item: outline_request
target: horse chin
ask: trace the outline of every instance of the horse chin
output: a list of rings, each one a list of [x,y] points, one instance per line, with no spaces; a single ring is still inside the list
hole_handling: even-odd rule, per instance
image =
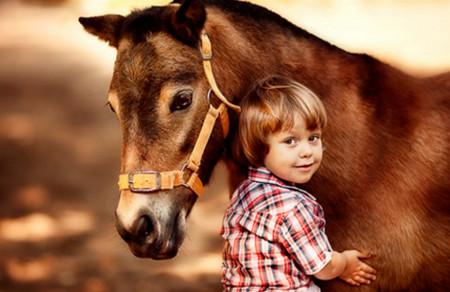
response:
[[[156,260],[164,260],[174,258],[178,253],[179,247],[166,250],[163,252],[158,251],[154,251],[152,248],[148,249],[144,249],[141,247],[136,248],[130,245],[130,249],[133,254],[134,255],[139,258],[148,258]]]

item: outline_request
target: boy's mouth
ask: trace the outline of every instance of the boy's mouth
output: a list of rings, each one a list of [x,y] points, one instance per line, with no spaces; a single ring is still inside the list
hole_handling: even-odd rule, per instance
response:
[[[314,163],[312,162],[313,163],[304,164],[295,166],[295,168],[302,170],[308,170],[312,167]]]

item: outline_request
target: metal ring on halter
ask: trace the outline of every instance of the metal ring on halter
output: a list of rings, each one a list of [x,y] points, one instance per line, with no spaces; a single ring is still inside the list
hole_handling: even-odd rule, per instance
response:
[[[180,169],[181,172],[184,172],[187,167],[188,163],[189,162],[185,161]]]
[[[181,170],[183,173],[183,175],[185,171],[187,168],[188,164],[187,160],[186,162],[184,162],[181,168]],[[187,182],[183,182],[183,183],[179,185],[190,189],[191,187]],[[191,175],[194,173],[196,173],[190,169],[188,169],[192,172]]]
[[[211,87],[208,91],[207,96],[208,103],[210,104],[211,95],[212,89]]]

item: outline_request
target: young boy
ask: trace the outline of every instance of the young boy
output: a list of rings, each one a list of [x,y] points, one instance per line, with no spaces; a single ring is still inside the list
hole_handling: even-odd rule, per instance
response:
[[[250,167],[248,177],[234,193],[224,218],[222,232],[225,243],[222,282],[226,291],[258,291],[265,290],[288,291],[321,291],[311,276],[321,280],[328,280],[338,277],[352,285],[368,284],[375,279],[376,270],[358,259],[371,257],[354,249],[341,252],[333,251],[325,233],[325,222],[323,210],[314,197],[296,185],[308,182],[319,167],[322,159],[322,130],[326,124],[326,115],[323,105],[317,96],[305,87],[298,83],[279,76],[273,76],[258,83],[242,102],[239,129],[240,154]]]

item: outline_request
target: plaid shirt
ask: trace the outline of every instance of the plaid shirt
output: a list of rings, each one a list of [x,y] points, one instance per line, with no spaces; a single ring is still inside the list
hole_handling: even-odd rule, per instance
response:
[[[268,169],[263,167],[255,168],[249,167],[249,178],[244,181],[234,193],[225,215],[221,232],[225,242],[222,279],[222,283],[226,291],[260,291],[265,290],[288,291],[320,291],[319,287],[315,285],[310,276],[320,271],[331,259],[332,249],[325,233],[325,222],[323,210],[314,197],[305,191],[287,184],[273,175]]]

